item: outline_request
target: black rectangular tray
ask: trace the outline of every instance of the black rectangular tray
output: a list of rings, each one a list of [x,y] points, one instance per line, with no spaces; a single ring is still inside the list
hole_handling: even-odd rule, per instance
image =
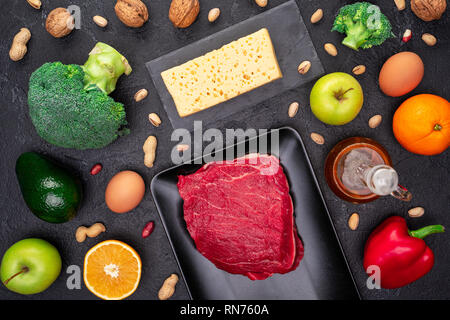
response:
[[[295,130],[290,128],[271,130],[279,136],[279,150],[271,150],[270,143],[268,152],[279,157],[289,182],[290,192],[294,205],[294,213],[297,227],[305,248],[305,254],[296,270],[284,275],[277,274],[265,280],[252,281],[241,275],[233,275],[218,269],[197,251],[194,243],[187,230],[183,215],[183,202],[178,192],[177,186],[178,176],[192,173],[200,168],[201,164],[188,163],[179,165],[161,172],[154,177],[151,183],[151,190],[162,221],[190,295],[194,299],[241,299],[245,300],[262,299],[360,299],[359,294],[335,231],[328,211],[301,138]],[[246,154],[262,151],[257,149],[258,144],[252,144],[250,139],[244,142]],[[224,154],[232,148],[237,153],[239,143],[220,151]],[[252,139],[270,138],[272,134],[264,134]]]
[[[254,106],[259,103],[290,89],[300,86],[317,78],[324,73],[324,70],[302,18],[298,6],[295,1],[289,1],[280,5],[191,44],[145,63],[150,74],[165,110],[172,125],[175,129],[180,128],[193,129],[193,122],[200,119],[203,123],[203,127],[207,127],[245,108]],[[283,77],[270,83],[205,110],[183,118],[178,115],[174,102],[161,77],[161,72],[186,62],[240,38],[248,35],[261,29],[266,27],[270,34]],[[311,68],[305,76],[298,73],[298,65],[305,60],[311,61]]]

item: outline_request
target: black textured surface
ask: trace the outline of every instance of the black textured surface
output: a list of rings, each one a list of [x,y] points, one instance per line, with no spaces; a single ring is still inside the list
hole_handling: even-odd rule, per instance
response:
[[[41,11],[34,10],[24,1],[9,1],[7,10],[0,11],[0,85],[2,94],[0,120],[1,153],[0,164],[2,180],[0,186],[1,208],[0,255],[17,240],[32,236],[47,239],[57,246],[63,258],[63,271],[57,281],[44,293],[29,297],[19,296],[0,286],[0,299],[96,299],[83,285],[81,290],[66,289],[67,266],[74,264],[80,266],[88,249],[100,240],[117,238],[131,244],[141,255],[144,265],[141,284],[131,299],[156,299],[158,289],[165,278],[172,272],[178,272],[175,261],[152,199],[149,188],[151,179],[157,172],[172,166],[170,159],[171,148],[177,143],[169,141],[172,129],[144,65],[148,61],[205,37],[265,10],[256,6],[252,0],[203,0],[199,20],[186,30],[176,30],[167,18],[169,0],[145,1],[149,8],[150,20],[141,29],[129,29],[119,22],[114,13],[112,1],[54,1],[44,0]],[[407,209],[419,205],[427,210],[421,219],[407,219],[411,228],[437,223],[450,227],[449,203],[449,150],[438,156],[428,157],[410,154],[396,142],[391,129],[393,113],[402,101],[416,93],[433,93],[449,99],[450,91],[448,76],[450,72],[449,55],[450,49],[449,12],[441,20],[427,23],[420,20],[408,9],[398,13],[393,1],[376,1],[393,24],[396,39],[389,40],[380,47],[355,52],[341,45],[342,35],[330,32],[334,15],[342,5],[352,1],[313,1],[299,0],[300,9],[326,72],[342,71],[349,72],[357,64],[367,65],[367,73],[358,77],[365,94],[364,106],[357,118],[348,125],[337,127],[327,126],[314,117],[308,106],[309,94],[312,84],[286,92],[219,122],[219,128],[274,128],[288,125],[296,128],[304,140],[335,225],[363,298],[370,299],[449,299],[450,232],[428,237],[426,241],[436,253],[436,263],[431,273],[409,286],[395,290],[368,290],[365,285],[366,278],[362,266],[362,255],[364,243],[371,230],[385,218],[393,214],[407,216]],[[58,148],[47,144],[38,137],[29,119],[26,99],[28,79],[32,71],[48,60],[83,64],[96,41],[103,41],[113,46],[127,57],[134,69],[129,77],[123,76],[112,96],[126,105],[131,134],[100,150],[77,151]],[[403,184],[409,188],[414,197],[411,203],[403,203],[389,196],[364,205],[353,205],[342,201],[334,196],[325,184],[322,167],[328,151],[341,139],[356,135],[368,136],[380,142],[389,152]],[[30,213],[22,199],[14,173],[15,160],[22,152],[31,150],[40,152],[72,167],[84,182],[85,198],[77,217],[68,224],[52,225],[39,220]],[[383,95],[378,88],[377,79],[382,63],[392,54],[409,49],[419,54],[425,63],[425,76],[421,84],[411,93],[404,97],[390,98]],[[131,213],[120,215],[109,212],[104,202],[104,190],[109,179],[117,172],[124,169],[132,169],[142,174],[147,185],[147,190],[143,203]],[[44,30],[45,18],[54,7],[76,4],[81,7],[81,29],[62,39],[54,39]],[[8,53],[12,38],[21,27],[28,27],[32,33],[28,54],[19,62],[9,61]],[[108,232],[78,245],[73,233],[80,224],[88,225],[98,221],[105,223]],[[149,134],[155,134],[160,141],[155,166],[148,170],[143,164],[142,144]],[[358,231],[350,231],[347,226],[348,216],[356,210],[362,216]],[[141,229],[148,220],[156,220],[156,229],[150,238],[141,239]],[[432,48],[425,45],[420,39],[422,32],[430,32],[438,38],[438,44]],[[309,17],[319,7],[324,8],[325,18],[315,26],[309,23]],[[222,14],[214,24],[207,22],[207,11],[213,7],[221,7]],[[334,42],[340,52],[337,57],[329,57],[322,48],[325,42]],[[383,123],[376,129],[370,129],[366,122],[373,114],[383,114]],[[109,25],[104,30],[92,23],[91,16],[99,14],[109,19]],[[140,103],[134,103],[133,95],[139,88],[149,88],[150,95]],[[287,108],[292,101],[298,101],[301,107],[296,117],[290,120],[287,115]],[[164,123],[158,128],[152,127],[147,118],[149,112],[157,112]],[[327,142],[322,146],[315,145],[308,137],[312,131],[321,133]],[[90,166],[98,162],[104,163],[104,170],[94,178],[89,175]],[[404,45],[400,39],[406,27],[413,31],[413,39]],[[179,285],[173,299],[187,298],[186,289]],[[283,0],[270,0],[268,8],[281,4]]]

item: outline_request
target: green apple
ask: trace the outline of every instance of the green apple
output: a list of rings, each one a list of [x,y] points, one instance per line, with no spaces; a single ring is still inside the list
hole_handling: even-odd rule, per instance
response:
[[[29,238],[17,242],[10,247],[5,253],[1,262],[0,271],[0,277],[3,284],[10,290],[14,292],[26,295],[39,293],[45,290],[56,280],[60,273],[62,263],[60,255],[57,249],[51,244],[44,240],[36,238]]]
[[[357,116],[361,109],[363,104],[363,91],[358,81],[352,76],[346,73],[338,72],[328,74],[320,78],[314,85],[310,94],[310,102],[311,110],[318,119],[327,124],[334,125],[342,125],[351,121]]]

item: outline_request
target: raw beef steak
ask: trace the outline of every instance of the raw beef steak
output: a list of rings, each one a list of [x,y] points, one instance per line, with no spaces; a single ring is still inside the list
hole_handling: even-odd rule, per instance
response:
[[[287,179],[276,157],[269,155],[252,154],[232,161],[207,163],[195,173],[185,176],[179,176],[178,189],[183,200],[184,216],[188,230],[199,252],[221,269],[234,274],[242,274],[253,280],[265,279],[275,273],[286,273],[296,269],[303,256],[303,246],[294,223],[293,210]]]

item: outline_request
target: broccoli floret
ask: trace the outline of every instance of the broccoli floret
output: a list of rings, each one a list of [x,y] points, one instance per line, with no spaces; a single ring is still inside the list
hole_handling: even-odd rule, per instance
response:
[[[123,104],[116,102],[106,94],[114,90],[118,77],[124,73],[129,74],[131,69],[123,56],[112,48],[104,44],[97,44],[85,65],[81,66],[73,64],[65,65],[60,62],[46,63],[39,68],[31,75],[29,83],[28,102],[31,119],[39,135],[49,143],[66,148],[85,149],[102,148],[114,141],[119,136],[128,134],[126,115]],[[105,56],[102,55],[102,48],[108,49]]]
[[[380,45],[389,38],[394,37],[391,25],[386,16],[382,14],[378,6],[372,4],[367,2],[358,2],[353,4],[347,5],[341,8],[334,22],[332,31],[337,31],[347,35],[341,43],[355,50],[359,48],[367,49],[373,46]]]
[[[132,71],[128,61],[113,48],[106,44],[99,42],[90,53],[87,62],[84,64],[83,69],[85,73],[85,88],[89,88],[95,86],[99,88],[108,95],[115,90],[116,84],[119,77],[124,73],[128,76]]]

